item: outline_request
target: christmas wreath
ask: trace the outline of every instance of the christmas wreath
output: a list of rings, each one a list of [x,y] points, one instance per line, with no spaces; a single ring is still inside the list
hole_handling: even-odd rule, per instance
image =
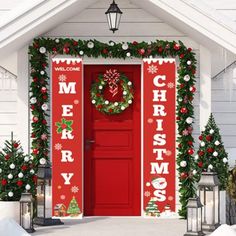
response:
[[[111,69],[106,71],[105,75],[99,74],[97,81],[92,84],[91,91],[91,102],[95,105],[96,109],[105,114],[118,114],[122,112],[132,104],[133,96],[133,90],[132,83],[124,74],[120,74],[117,70],[111,70]],[[112,95],[113,98],[118,93],[119,85],[118,87],[119,83],[121,85],[123,92],[123,100],[119,101],[112,102],[104,98],[103,92],[104,88],[108,85],[109,87],[109,91]]]

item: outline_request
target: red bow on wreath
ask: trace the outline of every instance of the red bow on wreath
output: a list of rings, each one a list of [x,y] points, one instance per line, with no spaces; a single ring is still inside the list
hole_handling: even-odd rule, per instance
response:
[[[113,69],[115,70],[109,69],[111,70],[107,70],[105,74],[103,75],[104,81],[108,82],[109,88],[110,93],[112,93],[112,97],[114,97],[118,92],[118,84],[117,84],[119,80],[120,76],[120,75],[117,71],[117,70]]]

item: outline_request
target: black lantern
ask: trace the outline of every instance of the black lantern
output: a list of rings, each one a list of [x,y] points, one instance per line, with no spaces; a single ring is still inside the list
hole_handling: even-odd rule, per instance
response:
[[[203,230],[210,231],[214,231],[220,224],[220,196],[219,187],[220,183],[216,173],[212,172],[203,172],[200,180],[198,184],[199,194],[200,200],[203,204],[203,212],[202,216],[203,220],[202,226]]]
[[[205,235],[202,231],[202,206],[203,206],[200,201],[199,197],[195,198],[191,198],[188,200],[187,209],[187,232],[183,235],[186,236],[201,236]]]
[[[36,231],[34,230],[33,225],[33,198],[31,193],[25,192],[27,193],[22,193],[21,198],[19,202],[20,202],[20,224],[28,233],[32,233]]]
[[[34,220],[35,224],[44,226],[57,225],[64,224],[58,219],[52,219],[52,199],[51,176],[52,176],[51,172],[51,168],[50,164],[47,163],[46,165],[41,165],[39,166],[37,176],[38,176],[37,185],[37,193],[36,197],[37,203],[37,216]]]
[[[106,12],[104,13],[106,14],[109,27],[110,30],[114,32],[113,33],[118,30],[119,26],[122,13],[122,12],[119,8],[117,4],[116,4],[114,0],[113,1],[111,5],[110,3],[110,6]]]

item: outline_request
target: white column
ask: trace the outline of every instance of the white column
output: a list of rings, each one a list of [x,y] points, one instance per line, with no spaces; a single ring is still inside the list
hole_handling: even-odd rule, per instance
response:
[[[17,64],[18,62],[17,68],[18,72],[17,83],[17,128],[18,139],[19,139],[21,143],[25,153],[28,153],[29,149],[29,113],[28,98],[29,90],[28,92],[29,86],[29,73],[28,66],[29,62],[28,57],[28,47],[24,47],[17,52]]]
[[[211,112],[211,54],[209,50],[201,45],[200,46],[200,130],[202,130],[206,124],[208,119]]]

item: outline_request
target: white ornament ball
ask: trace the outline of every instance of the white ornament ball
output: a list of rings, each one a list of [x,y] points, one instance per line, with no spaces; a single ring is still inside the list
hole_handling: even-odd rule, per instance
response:
[[[89,41],[87,45],[87,47],[91,49],[94,48],[94,43],[91,41]]]
[[[213,154],[213,156],[217,157],[218,156],[218,152],[214,151]]]
[[[223,158],[223,162],[226,163],[228,162],[228,159],[227,158]]]
[[[128,51],[126,54],[127,57],[130,57],[131,55],[130,51],[129,53]]]
[[[125,107],[123,106],[121,106],[121,110],[125,110]]]
[[[188,82],[190,80],[190,76],[189,75],[185,75],[184,77],[184,81]]]
[[[130,87],[132,84],[132,82],[130,81],[127,83]]]
[[[202,131],[204,132],[205,131],[205,127],[201,129],[203,130]]]
[[[148,187],[151,186],[150,182],[146,182],[146,186]]]
[[[12,179],[13,177],[13,175],[12,174],[8,174],[8,179]]]
[[[197,155],[195,155],[194,159],[197,160],[198,160],[199,156]]]
[[[31,174],[34,174],[35,172],[32,168],[30,171]]]
[[[43,75],[46,73],[44,71],[40,71],[40,74]]]
[[[23,176],[24,176],[22,172],[21,171],[18,175],[19,178],[23,178]]]
[[[123,95],[127,95],[127,92],[125,91],[123,91]]]
[[[9,165],[10,169],[15,169],[15,164],[12,163],[11,165],[10,163],[10,167]]]
[[[211,134],[215,133],[214,132],[214,130],[212,129],[208,132]]]
[[[42,54],[46,53],[46,48],[44,47],[40,47],[39,50],[40,53]]]
[[[186,119],[186,123],[191,124],[193,122],[193,118],[189,117]]]
[[[123,43],[125,44],[122,44],[122,48],[123,50],[127,50],[129,47],[127,43]]]
[[[220,143],[217,139],[214,144],[217,146],[221,144]]]
[[[0,169],[0,173],[2,173],[2,169]]]
[[[85,54],[84,53],[82,50],[78,53],[81,55]]]
[[[187,62],[187,65],[191,65],[191,61],[189,59]]]
[[[98,88],[101,90],[103,89],[103,86],[100,85]]]
[[[31,105],[32,104],[35,104],[37,101],[38,100],[34,97],[33,96],[30,100]]]
[[[26,190],[30,190],[31,188],[31,187],[28,183],[25,187]]]
[[[25,158],[24,156],[24,161],[27,162],[31,159],[27,156]]]
[[[118,102],[116,102],[115,101],[114,106],[118,106]]]
[[[178,101],[181,102],[184,100],[181,98],[179,98]]]
[[[15,196],[14,195],[13,192],[9,191],[11,192],[8,192],[8,196],[11,197]]]
[[[196,172],[198,171],[194,170],[192,171],[193,175],[196,175],[198,173]]]
[[[128,100],[128,104],[132,104],[132,100]]]
[[[185,161],[181,161],[180,164],[181,167],[186,167],[187,166],[187,162]]]
[[[205,142],[201,142],[200,144],[202,148],[203,147],[205,146]]]
[[[105,104],[108,105],[109,103],[108,99],[107,101],[106,99]]]
[[[43,103],[41,107],[43,111],[47,111],[48,110],[48,106],[45,102],[44,105]]]
[[[31,91],[29,94],[30,98],[33,94]]]
[[[92,100],[92,104],[95,104],[97,102],[94,100]]]
[[[46,163],[46,159],[45,158],[41,158],[39,161],[41,165],[45,165]]]
[[[116,44],[112,41],[110,41],[109,44],[110,46],[114,46]]]
[[[150,41],[147,42],[149,46],[150,45],[153,43]]]
[[[208,167],[208,169],[212,170],[213,168],[214,167],[210,164]]]
[[[55,39],[55,42],[58,43],[61,41],[59,39]]]

